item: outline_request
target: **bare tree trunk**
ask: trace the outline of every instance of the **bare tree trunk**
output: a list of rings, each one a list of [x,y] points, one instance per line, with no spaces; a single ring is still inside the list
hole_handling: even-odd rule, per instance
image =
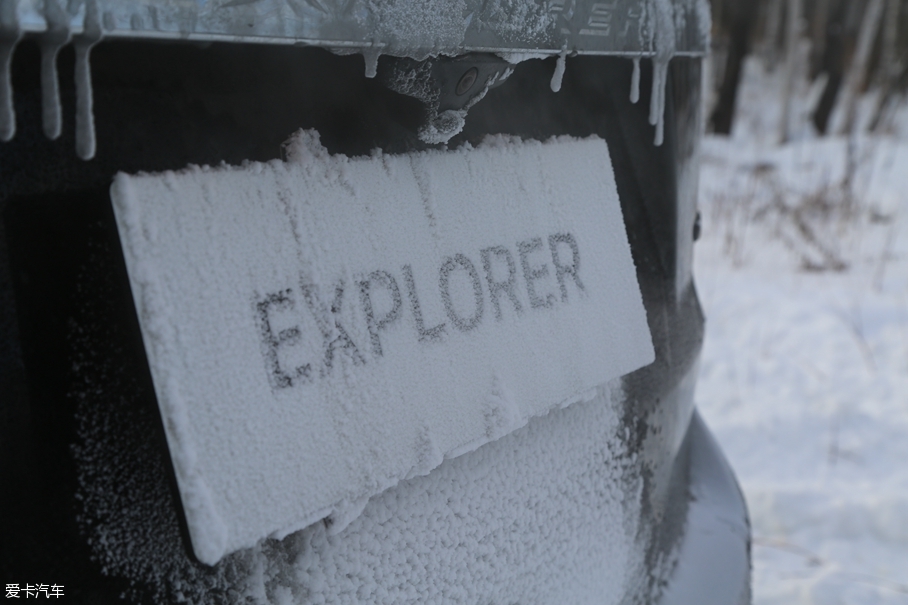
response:
[[[901,0],[888,0],[886,7],[883,35],[883,43],[881,57],[882,68],[880,71],[883,82],[892,82],[897,78],[899,70],[896,51],[898,36],[898,25],[900,14],[901,4]]]
[[[791,139],[791,110],[798,51],[798,42],[801,14],[801,0],[787,0],[785,51],[785,84],[783,88],[781,128],[780,139],[783,144]]]
[[[829,24],[827,28],[826,49],[822,62],[821,70],[828,74],[826,85],[812,113],[812,119],[819,134],[825,134],[832,129],[831,119],[835,109],[841,105],[841,91],[847,69],[853,56],[865,6],[864,0],[860,2],[852,1],[837,1],[830,6]]]
[[[842,105],[845,113],[839,133],[844,134],[851,133],[854,127],[856,116],[857,101],[867,80],[867,69],[874,41],[877,35],[883,14],[884,0],[870,0],[864,14],[855,52],[848,70]]]
[[[821,70],[822,61],[826,50],[827,27],[829,22],[830,0],[815,0],[811,30],[811,44],[810,75],[811,79],[815,78]]]
[[[730,134],[732,129],[737,95],[742,72],[744,60],[749,52],[753,26],[756,21],[758,2],[747,0],[743,2],[735,2],[730,5],[728,18],[732,21],[729,26],[729,44],[717,103],[710,118],[710,122],[713,132],[720,134]]]
[[[778,53],[779,31],[781,27],[782,19],[782,0],[770,0],[767,9],[766,21],[762,45],[762,49],[767,65],[770,69],[774,69],[778,58]]]
[[[869,125],[870,131],[877,131],[881,124],[882,117],[894,91],[894,85],[901,70],[896,52],[898,33],[898,21],[900,14],[901,0],[887,0],[883,29],[883,42],[882,46],[878,81],[881,89],[873,116]]]

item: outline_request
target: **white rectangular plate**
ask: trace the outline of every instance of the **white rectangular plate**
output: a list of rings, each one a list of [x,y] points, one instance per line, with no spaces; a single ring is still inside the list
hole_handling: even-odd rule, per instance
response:
[[[522,426],[528,419],[582,398],[607,381],[654,361],[654,354],[606,145],[601,139],[559,139],[544,143],[491,139],[478,148],[356,158],[329,155],[312,134],[301,132],[288,145],[289,161],[133,176],[118,174],[111,192],[142,332],[194,550],[200,560],[211,565],[228,552],[332,516],[338,529],[356,515],[370,496]]]

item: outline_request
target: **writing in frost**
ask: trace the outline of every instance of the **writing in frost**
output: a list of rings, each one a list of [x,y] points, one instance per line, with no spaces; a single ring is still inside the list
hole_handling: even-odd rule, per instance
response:
[[[499,245],[482,248],[475,259],[461,253],[443,258],[436,276],[415,275],[411,265],[405,264],[396,272],[380,269],[361,275],[350,284],[341,279],[335,283],[329,302],[317,285],[301,279],[298,286],[255,297],[254,309],[266,369],[272,388],[282,389],[312,382],[330,375],[341,356],[358,366],[386,355],[383,334],[397,324],[409,324],[413,336],[419,343],[442,343],[452,331],[470,333],[489,321],[501,322],[507,313],[518,319],[528,311],[552,309],[586,293],[580,273],[581,255],[577,240],[571,233],[562,232],[519,241],[514,249]],[[362,334],[368,334],[368,341],[354,342],[351,317],[341,317],[345,296],[357,296],[356,305]],[[320,350],[306,350],[305,344],[313,342],[303,331],[300,314],[307,314],[317,326],[314,340],[320,343]],[[444,312],[444,318],[427,318],[424,296],[439,296]]]

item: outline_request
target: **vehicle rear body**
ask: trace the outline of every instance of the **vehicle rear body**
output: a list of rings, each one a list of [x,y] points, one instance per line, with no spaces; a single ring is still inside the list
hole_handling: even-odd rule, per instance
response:
[[[72,45],[60,50],[63,137],[51,142],[42,133],[41,53],[37,35],[26,35],[16,48],[12,64],[16,136],[0,146],[0,299],[2,423],[4,582],[54,582],[81,601],[204,602],[749,603],[749,531],[744,504],[728,466],[694,409],[694,391],[704,324],[691,273],[696,221],[702,47],[680,34],[670,61],[650,42],[610,48],[615,36],[574,33],[567,40],[516,36],[509,53],[543,49],[546,59],[498,55],[503,29],[484,34],[472,24],[449,40],[440,33],[426,48],[404,41],[396,28],[376,53],[374,39],[362,56],[246,39],[231,28],[205,36],[182,32],[200,42],[148,40],[151,20],[103,22],[111,38],[91,48],[95,154],[87,163],[76,156],[77,83],[70,77],[79,59]],[[228,555],[211,568],[194,560],[108,193],[113,175],[281,159],[283,141],[300,128],[315,130],[331,154],[407,153],[438,147],[421,135],[435,117],[469,105],[455,90],[473,67],[481,76],[508,70],[514,60],[513,73],[474,102],[449,148],[501,134],[542,141],[561,135],[606,140],[656,357],[654,363],[601,387],[596,397],[531,420],[526,426],[374,496],[342,532],[332,532],[330,520]],[[322,45],[359,52],[379,26],[356,31],[339,26],[330,45],[328,19],[304,32],[257,32]],[[426,60],[439,93],[432,102],[392,91],[395,74],[418,71]],[[666,65],[663,142],[656,146],[651,104],[661,60]],[[576,3],[570,6],[589,23],[613,3]],[[567,58],[559,91],[551,91],[562,43],[579,52]],[[628,94],[639,77],[639,102]],[[365,77],[373,59],[377,78]]]

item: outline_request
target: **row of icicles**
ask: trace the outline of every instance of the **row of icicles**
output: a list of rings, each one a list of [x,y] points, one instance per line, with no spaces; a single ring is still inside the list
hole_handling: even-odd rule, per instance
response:
[[[649,119],[650,124],[656,127],[654,142],[655,146],[661,146],[664,140],[665,93],[667,82],[668,64],[671,58],[672,48],[661,49],[653,59],[653,75]],[[557,56],[556,66],[550,84],[551,90],[556,93],[560,91],[566,66],[567,50],[563,49]],[[630,102],[636,104],[639,100],[640,76],[640,56],[633,58],[633,69],[630,93]],[[365,63],[365,74],[367,78],[374,78],[377,73],[377,66],[380,53],[373,49],[363,51]],[[673,31],[670,36],[674,36]]]
[[[96,144],[94,124],[90,62],[89,58],[91,49],[102,37],[100,14],[96,2],[87,2],[82,34],[71,36],[68,16],[57,0],[44,0],[47,29],[39,38],[41,57],[42,120],[44,134],[51,140],[57,139],[62,131],[62,114],[56,63],[58,53],[62,47],[72,41],[75,52],[76,123],[76,152],[79,159],[90,160],[95,156]],[[0,140],[9,141],[15,136],[16,124],[10,71],[13,51],[23,34],[14,15],[1,14],[0,19]],[[15,11],[16,2],[3,2],[0,11]]]
[[[42,119],[44,133],[51,140],[57,139],[62,131],[62,115],[56,63],[58,53],[62,47],[72,41],[75,50],[76,124],[76,153],[83,161],[93,159],[96,150],[89,51],[102,37],[100,16],[95,2],[87,2],[83,32],[74,38],[69,32],[69,19],[57,0],[45,0],[45,12],[48,28],[39,38],[41,57]],[[9,141],[15,136],[16,124],[10,71],[13,51],[22,35],[14,18],[6,19],[7,15],[0,15],[0,106],[0,140]],[[665,91],[667,80],[668,57],[657,57],[654,63],[649,122],[656,127],[654,145],[662,145],[664,138]],[[552,92],[560,91],[566,64],[567,51],[563,50],[558,56],[551,82]],[[636,104],[639,100],[640,72],[640,57],[634,57],[629,101]],[[377,58],[366,53],[367,77],[374,77]],[[3,3],[2,10],[16,3]]]
[[[667,82],[667,75],[668,59],[654,59],[654,65],[649,120],[650,124],[656,126],[654,145],[661,146],[664,140],[665,89]],[[560,91],[565,70],[567,51],[563,50],[558,56],[556,66],[551,81],[551,90],[556,93]],[[633,57],[633,68],[630,92],[630,100],[634,105],[639,101],[640,79],[640,57]]]

